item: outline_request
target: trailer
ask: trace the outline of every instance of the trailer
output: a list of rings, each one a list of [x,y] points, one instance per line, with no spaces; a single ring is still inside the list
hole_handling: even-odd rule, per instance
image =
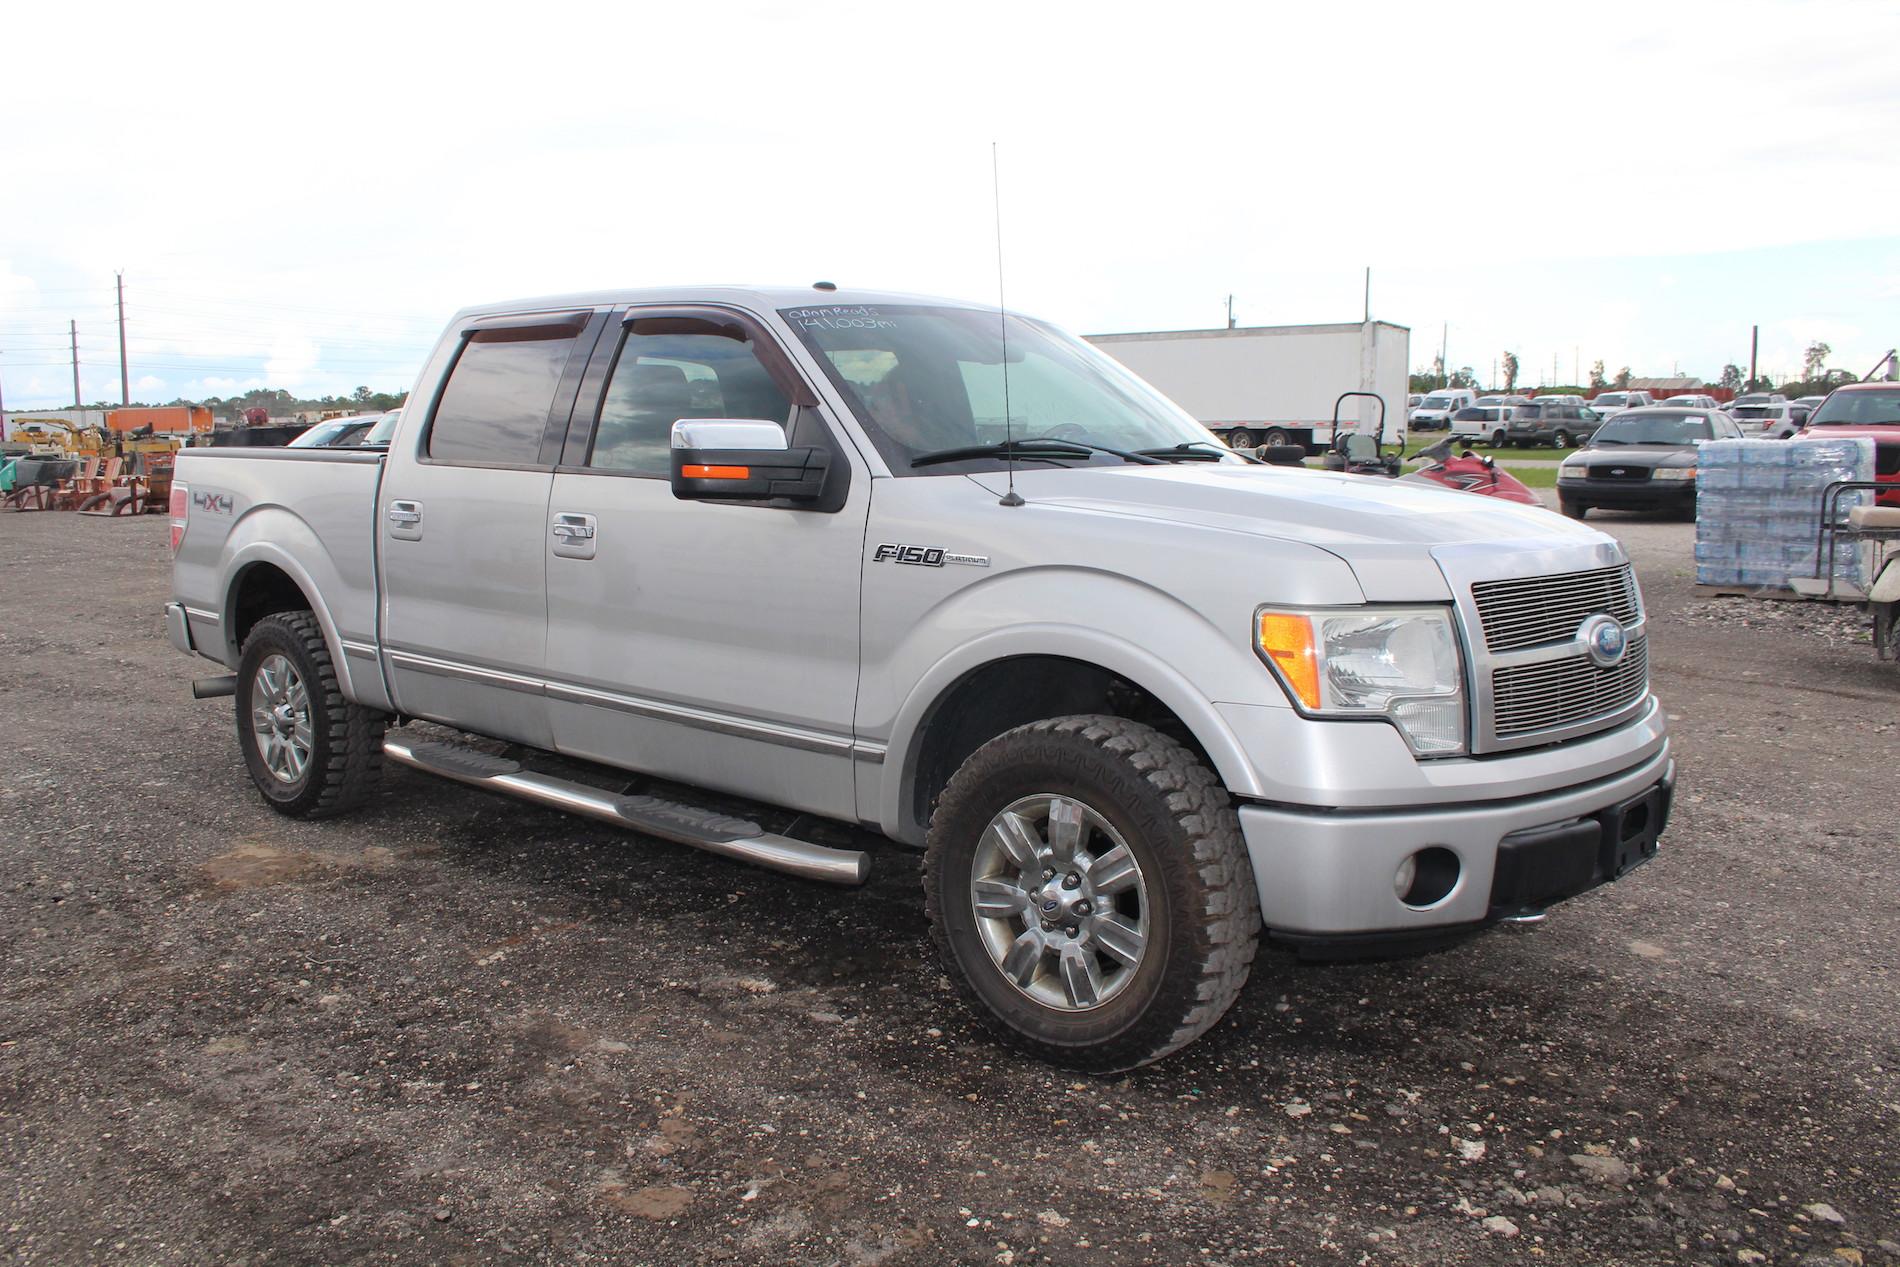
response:
[[[1103,334],[1084,336],[1171,399],[1236,448],[1292,443],[1317,451],[1329,443],[1334,402],[1347,391],[1375,393],[1387,403],[1388,437],[1403,440],[1406,395],[1409,387],[1409,328],[1382,321],[1350,323]],[[1378,423],[1378,403],[1361,397],[1350,402],[1341,427],[1372,434]]]

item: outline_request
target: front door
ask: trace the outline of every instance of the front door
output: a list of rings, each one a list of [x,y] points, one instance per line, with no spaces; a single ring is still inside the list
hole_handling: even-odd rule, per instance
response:
[[[562,752],[835,817],[854,818],[853,719],[857,682],[860,573],[870,482],[855,453],[820,412],[815,397],[760,323],[730,310],[635,310],[601,341],[563,461],[553,478],[546,526],[548,700],[555,745]],[[791,429],[794,443],[830,446],[840,495],[817,510],[780,503],[717,503],[675,499],[670,483],[670,428],[681,418],[763,419]]]

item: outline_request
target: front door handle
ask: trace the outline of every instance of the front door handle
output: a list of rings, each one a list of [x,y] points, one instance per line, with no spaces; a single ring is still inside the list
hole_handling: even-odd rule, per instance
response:
[[[595,557],[597,522],[594,515],[580,512],[557,512],[552,516],[551,533],[554,539],[553,552],[558,557],[587,560]]]
[[[418,501],[396,500],[390,503],[387,515],[388,520],[392,523],[402,525],[418,525],[422,519],[422,506]]]

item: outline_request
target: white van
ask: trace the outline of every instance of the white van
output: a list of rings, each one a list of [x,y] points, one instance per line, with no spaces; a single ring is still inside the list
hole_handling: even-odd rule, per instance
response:
[[[1410,412],[1407,423],[1415,430],[1445,430],[1449,428],[1451,414],[1476,403],[1477,394],[1474,390],[1462,388],[1447,388],[1427,394],[1418,407]]]

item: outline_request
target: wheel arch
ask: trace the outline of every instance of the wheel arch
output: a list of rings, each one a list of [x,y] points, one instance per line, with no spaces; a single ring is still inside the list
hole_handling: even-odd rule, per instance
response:
[[[308,610],[316,619],[343,693],[349,699],[365,703],[353,679],[354,664],[345,653],[342,638],[315,582],[293,556],[268,542],[254,541],[237,552],[227,567],[227,583],[220,624],[224,643],[226,665],[236,668],[245,638],[258,621],[283,611]]]
[[[1204,759],[1231,792],[1260,795],[1257,776],[1241,742],[1213,705],[1173,668],[1104,633],[1070,629],[1048,638],[996,635],[968,645],[963,654],[944,659],[917,684],[900,712],[886,760],[888,770],[879,805],[880,827],[895,839],[918,846],[923,842],[934,801],[961,762],[985,742],[1021,724],[1077,713],[1105,713],[1143,722],[1177,738]]]

